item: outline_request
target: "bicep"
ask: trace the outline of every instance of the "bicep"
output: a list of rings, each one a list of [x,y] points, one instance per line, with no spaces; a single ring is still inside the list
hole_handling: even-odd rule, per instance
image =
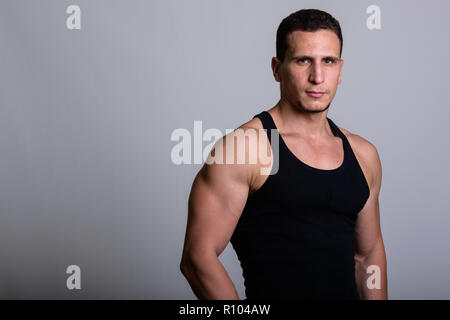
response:
[[[196,177],[193,184],[189,198],[188,209],[188,219],[186,237],[186,249],[197,254],[210,254],[214,251],[217,256],[223,251],[230,239],[246,202],[249,189],[249,184],[246,182],[245,175],[239,171],[243,169],[232,165],[216,164],[205,164]]]

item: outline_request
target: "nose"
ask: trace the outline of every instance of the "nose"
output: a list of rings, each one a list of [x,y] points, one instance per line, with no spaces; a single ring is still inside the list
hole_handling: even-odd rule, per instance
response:
[[[312,65],[311,66],[311,71],[309,77],[309,81],[316,84],[322,83],[324,81],[323,70],[320,62],[317,62]]]

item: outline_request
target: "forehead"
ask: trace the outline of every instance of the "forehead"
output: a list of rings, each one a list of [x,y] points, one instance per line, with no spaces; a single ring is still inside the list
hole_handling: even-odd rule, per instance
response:
[[[296,56],[301,54],[306,55],[324,55],[322,56],[330,55],[334,55],[339,56],[340,46],[339,38],[337,36],[333,31],[329,30],[319,30],[312,32],[303,31],[297,30],[289,34],[287,38],[288,48],[286,55],[292,56]]]

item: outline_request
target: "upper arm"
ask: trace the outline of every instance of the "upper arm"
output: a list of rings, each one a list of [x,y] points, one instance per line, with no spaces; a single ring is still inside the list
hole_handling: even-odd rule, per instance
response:
[[[188,218],[183,256],[187,255],[194,256],[206,254],[208,255],[215,254],[219,256],[226,246],[230,239],[244,207],[246,202],[250,187],[251,173],[251,166],[247,164],[228,164],[224,163],[219,163],[205,164],[194,179],[189,198],[188,209]],[[216,146],[225,146],[227,139],[234,138],[234,134],[230,133],[216,143],[214,150],[218,150]],[[235,151],[241,150],[243,142],[238,139],[233,147]],[[224,161],[226,157],[226,151],[219,153]],[[245,151],[248,155],[249,147],[245,143]],[[216,151],[216,159],[218,154]]]
[[[356,222],[355,234],[356,244],[356,255],[365,256],[374,250],[378,245],[382,244],[382,236],[380,224],[379,195],[381,187],[382,175],[382,171],[381,162],[376,147],[369,142],[365,140],[359,146],[360,159],[364,162],[363,166],[367,172],[368,182],[370,191],[370,195],[363,208],[358,214],[358,218]]]

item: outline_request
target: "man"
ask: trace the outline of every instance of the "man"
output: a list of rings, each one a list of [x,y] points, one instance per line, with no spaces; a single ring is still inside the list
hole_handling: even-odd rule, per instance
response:
[[[380,192],[382,171],[377,149],[367,140],[336,125],[326,116],[341,79],[343,63],[342,56],[342,37],[339,22],[326,12],[310,9],[296,12],[282,20],[277,32],[277,57],[272,58],[272,70],[276,81],[280,83],[280,99],[274,107],[257,115],[238,128],[247,132],[255,132],[260,129],[277,129],[279,133],[278,171],[270,175],[262,175],[263,162],[238,164],[218,163],[205,164],[195,178],[189,199],[189,211],[185,241],[180,267],[198,299],[239,299],[236,289],[218,258],[230,240],[243,267],[247,299],[260,298],[299,299],[387,299],[386,258],[380,225],[378,197]],[[226,149],[219,157],[240,149],[244,144],[245,156],[254,155],[261,141],[272,158],[272,169],[275,157],[273,136],[267,135],[249,139],[239,139],[233,150]],[[236,130],[222,138],[221,144],[238,136]]]

